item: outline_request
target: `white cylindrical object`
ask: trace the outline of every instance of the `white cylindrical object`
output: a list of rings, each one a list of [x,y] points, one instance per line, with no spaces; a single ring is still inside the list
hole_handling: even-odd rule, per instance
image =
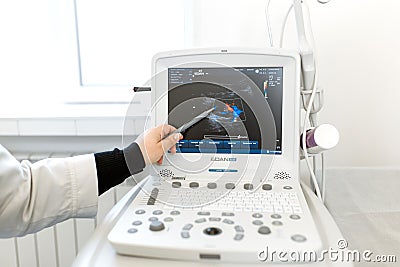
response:
[[[307,152],[311,154],[316,154],[334,147],[338,144],[339,140],[339,133],[337,129],[333,125],[329,124],[323,124],[313,128],[307,130],[306,137],[306,144]],[[302,140],[301,142],[301,146],[303,149]]]

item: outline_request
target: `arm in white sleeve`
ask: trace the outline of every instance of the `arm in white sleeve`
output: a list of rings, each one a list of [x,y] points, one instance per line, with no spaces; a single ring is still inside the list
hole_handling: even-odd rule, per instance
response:
[[[33,164],[27,161],[20,163],[0,144],[0,238],[19,236],[35,232],[64,220],[75,217],[94,217],[97,212],[98,189],[95,158],[92,154],[60,159],[46,159]]]

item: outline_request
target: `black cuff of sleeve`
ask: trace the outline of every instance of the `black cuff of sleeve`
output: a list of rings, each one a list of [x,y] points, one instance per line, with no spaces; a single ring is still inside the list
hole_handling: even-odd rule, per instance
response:
[[[100,195],[108,190],[124,181],[126,178],[143,170],[145,166],[144,158],[139,147],[136,143],[133,143],[122,151],[116,148],[112,151],[109,151],[97,153],[94,154],[95,158],[97,172],[98,182],[98,191]]]
[[[142,171],[145,167],[145,161],[141,150],[140,149],[139,145],[137,143],[133,142],[132,144],[127,147],[123,149],[124,160],[129,170],[132,175]]]

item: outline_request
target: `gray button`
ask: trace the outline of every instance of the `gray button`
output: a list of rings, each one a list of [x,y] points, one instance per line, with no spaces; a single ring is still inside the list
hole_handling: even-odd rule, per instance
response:
[[[305,242],[307,239],[305,236],[297,234],[298,235],[294,235],[290,238],[294,241],[297,242]]]
[[[217,217],[211,217],[210,216],[209,221],[213,221],[216,222],[221,221],[221,218]]]
[[[238,225],[237,225],[234,227],[236,232],[240,232],[243,233],[244,232],[244,228],[242,226]]]
[[[290,186],[284,186],[283,189],[289,190],[294,189]]]
[[[206,222],[206,219],[204,218],[198,218],[200,219],[196,219],[195,222],[196,223],[201,223]]]
[[[202,216],[209,216],[210,214],[210,212],[206,211],[200,211],[196,214]]]
[[[239,241],[243,239],[244,235],[245,234],[237,234],[234,236],[234,240]]]
[[[272,213],[271,218],[275,219],[279,219],[282,218],[281,215],[277,214],[273,214]]]
[[[300,216],[296,214],[293,214],[288,217],[292,218],[290,219],[297,220],[301,218]]]
[[[217,188],[217,184],[213,182],[209,183],[208,182],[207,186],[209,189],[213,189]]]
[[[163,221],[168,222],[172,222],[174,219],[171,217],[167,217],[163,219],[165,220]]]
[[[272,233],[271,232],[271,231],[269,227],[265,226],[261,226],[260,228],[259,226],[258,233],[259,233],[264,235]]]
[[[189,232],[181,232],[181,237],[184,238],[190,238],[190,236]]]
[[[154,205],[156,201],[159,191],[159,189],[157,188],[153,188],[150,194],[150,196],[147,202],[147,205]]]
[[[280,221],[272,221],[272,225],[279,226],[281,226],[283,223]]]
[[[165,229],[164,223],[160,221],[156,220],[158,221],[152,221],[149,228],[152,231],[160,231],[164,229]]]
[[[260,220],[254,220],[252,223],[255,225],[261,225],[264,223]]]
[[[156,200],[154,197],[150,196],[147,202],[147,205],[154,205]]]
[[[258,213],[254,213],[252,216],[255,218],[261,218],[264,216],[262,214]]]
[[[235,184],[233,183],[226,183],[225,186],[226,189],[234,189],[235,188]]]
[[[221,222],[228,224],[234,224],[234,221],[227,219],[225,219]]]
[[[160,215],[164,212],[160,210],[155,210],[154,212],[153,210],[153,215]]]
[[[131,224],[137,226],[142,224],[142,222],[140,221],[135,221]]]
[[[183,230],[185,230],[189,231],[193,226],[193,224],[186,224],[183,228]]]
[[[192,188],[198,188],[199,187],[199,183],[197,182],[191,182],[190,184],[189,182],[189,187]]]
[[[150,217],[148,220],[152,222],[154,221],[158,221],[158,218],[156,217]]]
[[[252,190],[253,188],[253,184],[249,183],[245,183],[244,185],[244,189],[247,190]]]
[[[234,216],[234,213],[232,212],[222,212],[222,216]]]
[[[180,182],[174,181],[176,182],[172,182],[172,187],[175,188],[180,188],[181,186],[181,182]]]
[[[178,215],[181,213],[177,210],[174,210],[169,213],[172,215]]]
[[[209,235],[218,235],[223,232],[222,231],[222,230],[216,227],[209,227],[203,230],[203,232],[204,234]]]
[[[135,228],[130,228],[127,232],[131,234],[136,233],[138,230]]]
[[[272,190],[272,185],[270,184],[263,184],[262,187],[263,190]]]
[[[138,210],[134,213],[139,214],[144,214],[145,212],[145,210],[141,209]]]

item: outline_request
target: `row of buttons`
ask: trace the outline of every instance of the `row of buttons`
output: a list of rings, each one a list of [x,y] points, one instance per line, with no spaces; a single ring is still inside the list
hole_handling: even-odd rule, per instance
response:
[[[227,218],[223,219],[223,221],[221,218],[217,217],[209,217],[208,221],[209,220],[211,222],[218,222],[222,220],[223,224],[224,223],[229,224],[231,224],[229,225],[234,224],[234,221],[233,221],[229,219],[225,219]],[[207,219],[203,218],[199,218],[195,220],[195,223],[202,223],[207,221]]]
[[[147,212],[143,209],[139,209],[135,211],[135,214],[141,215],[146,213]],[[155,215],[159,215],[163,214],[163,211],[161,210],[154,210],[152,214]],[[180,213],[180,211],[176,210],[172,210],[170,213],[170,215],[179,215]]]
[[[254,185],[250,183],[245,183],[242,187],[246,190],[252,190],[254,187]],[[226,183],[224,188],[230,190],[235,189],[235,184],[233,183]],[[217,187],[217,183],[213,182],[211,182],[207,184],[207,188],[210,189],[216,189]],[[262,189],[267,191],[272,190],[272,185],[270,184],[263,184],[262,187]],[[178,181],[174,181],[173,183],[172,181],[172,187],[175,188],[180,188],[182,185],[182,183]],[[189,185],[190,188],[197,188],[199,187],[199,183],[197,182],[190,182]],[[287,190],[292,189],[292,187],[290,186],[284,186],[283,188]]]
[[[212,214],[208,211],[200,211],[196,213],[198,214],[196,215],[203,216],[209,216]],[[289,217],[294,220],[297,220],[301,218],[299,215],[295,214],[291,214]],[[224,216],[233,216],[236,214],[232,212],[222,212],[221,215]],[[283,217],[279,214],[273,214],[269,216],[274,219],[279,219]],[[161,210],[155,210],[151,213],[154,215],[159,215],[163,214],[163,211]],[[252,216],[254,218],[261,218],[264,216],[260,213],[253,213]],[[142,209],[139,209],[135,211],[135,214],[139,214],[140,215],[145,213],[146,211]],[[174,215],[175,216],[180,214],[180,211],[176,210],[172,210],[170,213],[170,215]],[[155,217],[150,217],[153,218]]]

